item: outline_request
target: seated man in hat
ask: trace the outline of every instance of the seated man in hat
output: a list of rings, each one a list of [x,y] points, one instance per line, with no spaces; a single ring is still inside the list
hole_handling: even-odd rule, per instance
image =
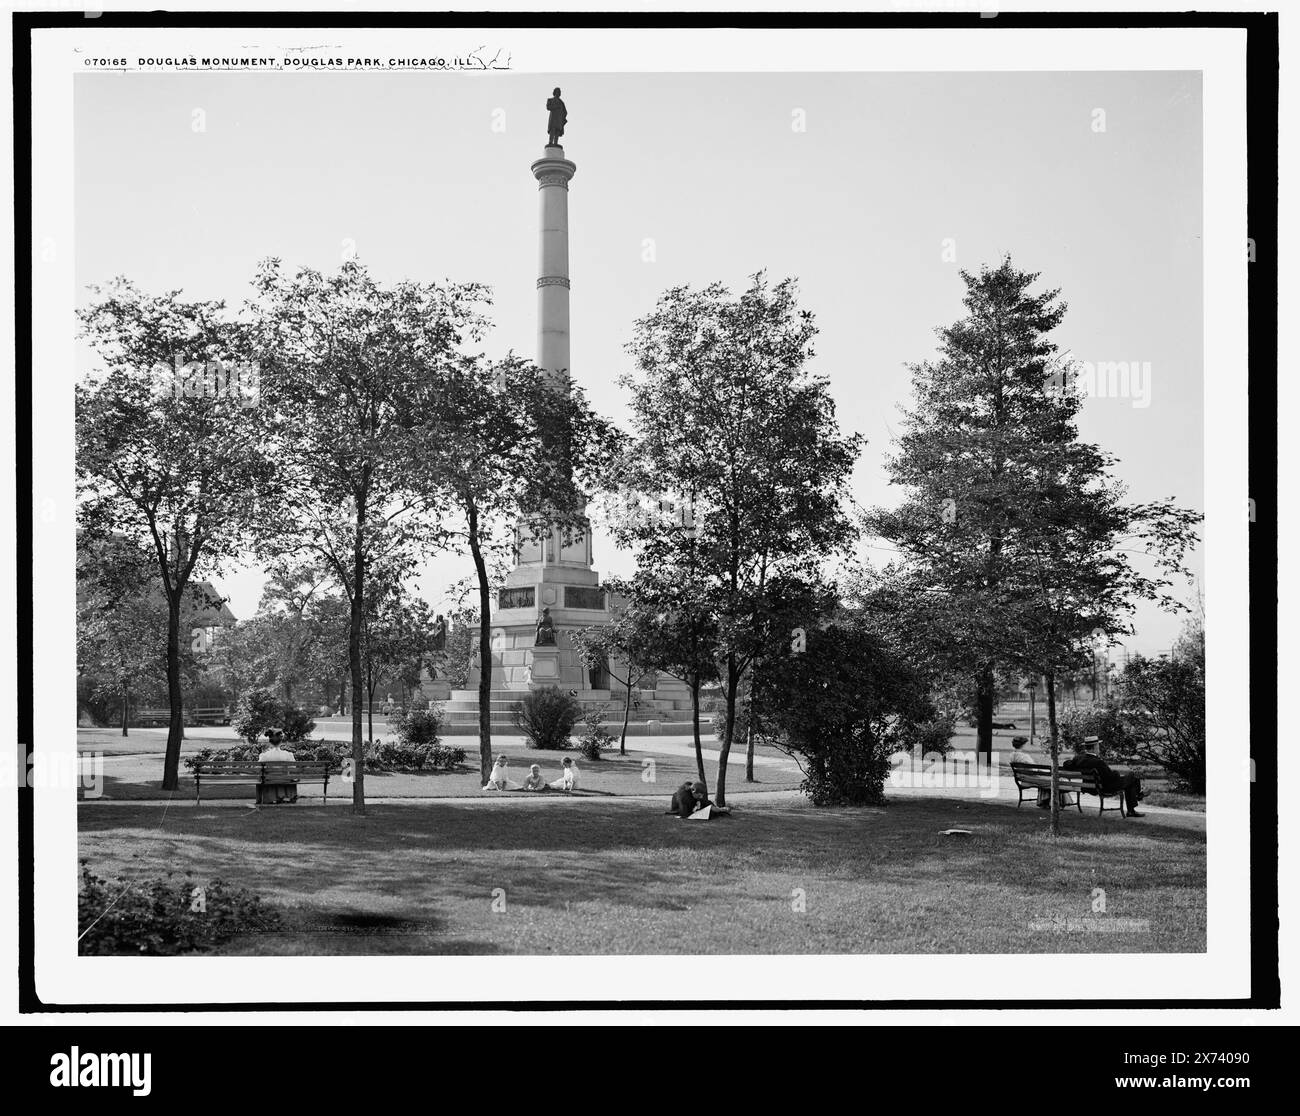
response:
[[[1139,777],[1131,773],[1118,774],[1096,755],[1100,738],[1090,735],[1074,747],[1074,755],[1060,766],[1064,769],[1085,772],[1094,772],[1097,776],[1102,790],[1107,794],[1123,794],[1127,815],[1131,817],[1143,817],[1137,810],[1137,804],[1146,795],[1142,792]]]

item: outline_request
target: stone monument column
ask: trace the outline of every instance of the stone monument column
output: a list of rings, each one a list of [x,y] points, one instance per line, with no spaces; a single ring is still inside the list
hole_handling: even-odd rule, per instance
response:
[[[570,631],[607,622],[610,616],[607,597],[594,570],[590,531],[567,535],[554,524],[536,538],[521,524],[516,536],[517,560],[498,592],[492,616],[494,716],[508,707],[511,693],[543,685],[559,685],[593,701],[610,699],[608,689],[593,690],[590,674],[567,636]],[[530,167],[538,189],[537,362],[554,390],[569,392],[571,379],[570,351],[569,184],[578,169],[558,143],[550,143]],[[538,641],[538,623],[547,608],[554,626],[554,640]],[[477,679],[476,668],[471,671],[471,685]]]
[[[570,365],[570,290],[568,236],[568,184],[576,172],[576,164],[565,158],[562,146],[554,145],[545,147],[544,156],[531,164],[531,171],[538,183],[539,209],[539,259],[537,284],[537,364],[552,376],[555,387],[567,389]]]

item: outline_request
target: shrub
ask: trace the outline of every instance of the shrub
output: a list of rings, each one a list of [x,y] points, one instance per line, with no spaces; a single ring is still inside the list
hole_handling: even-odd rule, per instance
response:
[[[252,744],[269,728],[279,728],[283,719],[283,711],[281,703],[270,690],[254,689],[241,694],[232,715],[231,724],[236,733]]]
[[[291,742],[301,741],[308,738],[316,726],[316,722],[311,717],[306,710],[296,706],[282,706],[281,725],[286,741]]]
[[[306,740],[317,725],[305,710],[281,701],[268,689],[254,689],[241,694],[231,718],[232,728],[249,743],[255,743],[267,730],[276,729],[282,730],[288,743]]]
[[[950,714],[940,716],[933,720],[911,724],[905,724],[901,727],[900,738],[906,748],[917,750],[922,755],[933,753],[946,756],[951,750],[951,740],[956,728],[956,717]]]
[[[786,656],[772,662],[762,675],[761,709],[772,711],[764,717],[763,737],[797,757],[806,777],[801,788],[816,806],[882,804],[891,755],[938,720],[921,672],[862,626],[851,621],[830,624],[809,632],[805,654]]]
[[[256,760],[263,749],[259,744],[246,742],[226,748],[203,748],[182,757],[183,765],[192,772],[198,764],[213,761]],[[295,751],[295,758],[299,758],[299,754]],[[303,755],[301,758],[312,758]]]
[[[1088,736],[1098,736],[1098,754],[1104,759],[1132,756],[1139,743],[1121,709],[1108,705],[1085,705],[1071,708],[1060,714],[1057,719],[1059,736],[1066,749],[1080,743]]]
[[[442,744],[430,745],[429,758],[426,762],[426,766],[430,766],[440,769],[449,769],[462,765],[466,758],[466,752],[464,748]]]
[[[400,741],[410,747],[438,745],[442,724],[442,715],[438,710],[413,709],[406,711],[397,711],[389,717],[389,723]]]
[[[577,699],[553,686],[546,686],[531,691],[511,709],[513,724],[526,735],[528,747],[546,750],[560,750],[569,747],[571,733],[583,710]]]
[[[583,732],[578,743],[578,749],[585,758],[592,761],[600,761],[601,753],[613,747],[616,742],[614,737],[607,730],[604,725],[606,710],[602,704],[592,708],[582,715]]]
[[[411,745],[400,742],[385,743],[381,740],[375,742],[366,752],[366,770],[371,771],[420,771],[425,769],[450,768],[464,761],[464,749],[447,747],[439,744],[419,744]]]
[[[110,882],[98,876],[83,862],[78,901],[79,952],[84,955],[170,955],[205,951],[236,934],[273,931],[279,927],[279,914],[246,889],[230,886],[218,878],[200,884],[191,874],[179,875],[169,872],[164,876],[132,881],[120,879]]]
[[[425,744],[412,746],[375,740],[364,742],[364,767],[367,772],[439,770],[451,769],[463,763],[466,754],[464,749],[440,744]],[[328,761],[341,768],[343,761],[352,759],[352,744],[347,741],[323,740],[307,742],[307,746],[292,749],[296,760],[315,761]],[[184,757],[183,763],[191,772],[199,762],[230,760],[256,760],[262,749],[261,745],[244,743],[223,749],[206,748]]]
[[[1198,639],[1188,640],[1186,648],[1176,648],[1176,655],[1167,661],[1136,657],[1127,664],[1120,680],[1128,719],[1132,727],[1138,756],[1161,766],[1172,778],[1175,788],[1203,795],[1206,785],[1205,679],[1204,637],[1202,631]]]

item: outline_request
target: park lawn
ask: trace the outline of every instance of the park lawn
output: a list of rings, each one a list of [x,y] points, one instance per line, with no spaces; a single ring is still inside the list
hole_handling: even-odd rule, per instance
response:
[[[801,800],[754,802],[725,819],[697,824],[661,814],[661,804],[625,799],[374,804],[362,819],[343,806],[266,809],[102,804],[80,807],[79,855],[101,876],[145,877],[173,870],[250,888],[282,913],[281,931],[231,938],[220,950],[231,955],[414,954],[633,954],[1197,952],[1205,951],[1205,834],[1200,828],[1070,814],[1059,841],[1045,833],[1045,815],[981,801],[900,797],[881,809],[815,809]],[[492,913],[493,889],[504,890],[506,911]],[[1105,891],[1105,913],[1094,913],[1095,888]],[[953,826],[971,830],[969,838],[939,835]]]
[[[495,754],[508,756],[512,783],[518,784],[527,776],[530,763],[538,763],[547,781],[560,778],[562,756],[571,756],[580,767],[582,797],[661,794],[666,800],[682,781],[697,778],[694,756],[641,751],[629,747],[627,756],[608,754],[598,761],[588,761],[576,752],[540,752],[528,750],[519,738],[508,738],[497,745]],[[364,785],[367,798],[483,797],[476,750],[468,752],[465,764],[453,770],[420,772],[366,772]],[[133,801],[166,799],[169,793],[161,790],[162,760],[157,756],[123,756],[106,759],[103,768],[103,797],[110,800]],[[803,777],[794,761],[755,765],[755,782],[744,782],[743,753],[728,764],[728,793],[796,789]],[[202,789],[202,801],[231,800],[253,801],[255,791],[251,785],[205,785]],[[351,799],[352,785],[335,776],[329,782],[329,802]],[[176,798],[194,800],[194,779],[182,764]],[[320,801],[320,784],[307,784],[302,787],[303,803]],[[706,760],[709,787],[716,783],[717,764]],[[527,792],[517,791],[507,797],[524,797]]]
[[[626,757],[613,750],[591,762],[572,749],[563,752],[530,750],[521,736],[494,736],[494,754],[508,757],[511,781],[517,786],[527,776],[530,764],[537,763],[548,782],[560,777],[562,757],[569,756],[579,765],[583,796],[670,794],[682,781],[698,777],[690,741],[662,738],[651,742],[630,738]],[[167,799],[170,793],[161,790],[165,730],[132,730],[152,735],[147,739],[133,739],[129,749],[122,748],[122,738],[102,729],[80,729],[77,746],[81,753],[98,752],[103,756],[103,797],[111,800],[134,801]],[[442,742],[466,750],[465,763],[452,770],[413,772],[366,772],[365,787],[367,798],[482,797],[477,738],[449,737]],[[794,760],[765,747],[756,753],[754,783],[745,782],[743,748],[731,753],[728,766],[728,793],[797,789],[803,777]],[[194,780],[183,760],[201,748],[227,748],[238,742],[229,728],[191,728],[183,744],[179,786],[169,797],[192,800],[195,795]],[[253,801],[255,791],[250,785],[204,785],[202,799]],[[717,776],[716,741],[704,741],[707,783],[714,788]],[[352,786],[335,775],[329,783],[329,799],[351,799]],[[319,801],[319,783],[303,786],[305,801]]]

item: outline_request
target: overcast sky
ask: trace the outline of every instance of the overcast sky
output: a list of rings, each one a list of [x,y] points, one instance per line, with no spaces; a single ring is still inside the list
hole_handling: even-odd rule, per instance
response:
[[[911,386],[906,364],[935,354],[934,329],[961,316],[959,269],[997,263],[1003,253],[1061,291],[1070,308],[1056,340],[1081,361],[1150,362],[1150,400],[1089,398],[1080,417],[1080,433],[1120,458],[1119,477],[1135,501],[1169,497],[1203,508],[1201,79],[1199,73],[581,75],[202,72],[176,75],[90,74],[76,82],[76,225],[78,289],[123,273],[149,292],[181,287],[188,297],[242,301],[261,257],[333,270],[350,244],[378,279],[479,281],[495,291],[488,353],[536,355],[537,187],[528,169],[545,144],[545,101],[553,84],[562,86],[569,114],[564,151],[579,167],[571,185],[572,371],[599,410],[623,420],[627,404],[618,383],[632,326],[666,287],[720,280],[737,290],[758,270],[799,279],[802,302],[820,325],[815,368],[829,378],[843,424],[869,438],[855,477],[855,496],[864,504],[895,502],[880,468]],[[1171,645],[1181,621],[1143,607],[1132,648],[1155,652]],[[420,586],[432,605],[443,606],[445,586],[473,569],[466,557],[431,561]],[[217,581],[240,618],[255,611],[262,578],[249,570]],[[629,573],[630,561],[597,536],[595,565],[603,573]]]

